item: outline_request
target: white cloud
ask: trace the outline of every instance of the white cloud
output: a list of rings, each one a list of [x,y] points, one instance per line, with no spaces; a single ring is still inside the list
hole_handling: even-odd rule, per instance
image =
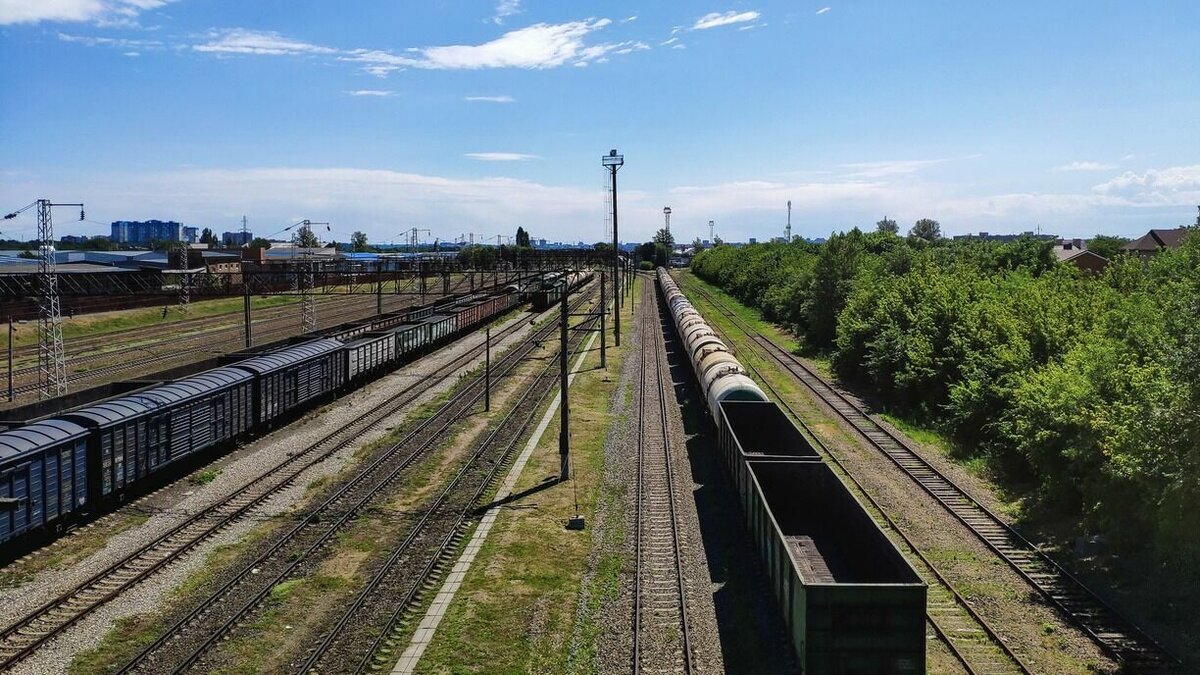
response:
[[[347,91],[346,93],[352,96],[361,97],[363,96],[368,97],[386,97],[393,96],[395,92],[388,90],[361,89],[363,90],[355,90]]]
[[[634,15],[627,17],[619,22],[623,24],[632,22],[636,21],[639,17],[637,15]]]
[[[496,6],[492,20],[496,25],[502,25],[505,19],[511,16],[521,13],[521,0],[499,0]]]
[[[31,23],[38,23],[44,21],[67,22],[78,22],[93,21],[110,25],[136,25],[135,18],[140,12],[161,7],[174,0],[0,0],[0,25]]]
[[[1051,170],[1059,172],[1076,172],[1099,171],[1108,171],[1116,169],[1118,165],[1091,161],[1075,161],[1068,164],[1055,167]]]
[[[504,95],[497,96],[468,96],[463,99],[470,102],[512,103],[516,101],[512,96]]]
[[[240,28],[222,30],[209,33],[209,42],[192,46],[192,50],[208,53],[225,54],[282,55],[320,55],[335,54],[338,50],[284,37],[273,31],[257,31]]]
[[[683,50],[686,49],[686,45],[682,43],[677,43],[679,44],[672,44],[671,49],[679,50]]]
[[[365,64],[364,69],[375,75],[385,76],[392,71],[408,67],[426,69],[460,69],[465,70],[503,68],[546,69],[569,65],[585,65],[590,62],[602,62],[606,55],[617,50],[636,46],[635,41],[612,44],[586,44],[585,37],[611,24],[611,19],[603,18],[555,24],[540,23],[509,32],[494,40],[478,45],[459,45],[410,48],[402,55],[376,50],[354,50],[340,59]]]
[[[816,15],[822,15],[831,11],[831,7],[827,6],[823,7],[815,12]]]
[[[737,12],[735,9],[724,13],[712,12],[701,17],[692,25],[692,30],[701,30],[734,24],[755,21],[761,14],[757,11]]]
[[[1147,170],[1143,175],[1129,171],[1093,187],[1093,192],[1099,195],[1118,197],[1133,205],[1193,205],[1200,202],[1200,165],[1190,165]]]
[[[539,159],[540,157],[536,155],[530,154],[506,152],[478,152],[474,153],[467,153],[463,156],[480,161],[526,161],[532,159]]]
[[[934,159],[930,160],[898,160],[851,163],[840,165],[846,169],[850,169],[849,173],[845,174],[845,178],[879,178],[898,175],[913,174],[926,167],[943,163],[949,161],[948,159]]]
[[[402,229],[396,223],[419,223],[434,230],[433,236],[448,240],[465,230],[494,235],[498,223],[521,222],[550,238],[568,237],[598,240],[603,220],[603,204],[598,190],[558,186],[505,177],[461,179],[394,171],[346,167],[292,168],[265,167],[244,169],[186,169],[124,173],[102,173],[53,185],[53,194],[79,194],[88,205],[89,217],[99,221],[161,217],[164,212],[185,223],[237,223],[245,209],[258,234],[268,234],[296,221],[292,215],[331,222],[334,231],[364,230],[372,240],[386,241]],[[10,180],[0,181],[0,199],[14,203],[16,194],[28,194],[28,186]],[[563,222],[596,224],[583,232],[560,227]]]
[[[129,52],[124,52],[123,55],[127,57],[139,57],[140,53],[135,51],[131,51]]]
[[[666,46],[671,45],[679,41],[679,39],[676,35],[676,37],[672,37],[660,43],[659,42],[660,46]]]
[[[81,36],[62,33],[57,34],[59,41],[80,44],[91,47],[101,46],[127,50],[146,49],[158,49],[164,47],[160,41],[87,36]]]

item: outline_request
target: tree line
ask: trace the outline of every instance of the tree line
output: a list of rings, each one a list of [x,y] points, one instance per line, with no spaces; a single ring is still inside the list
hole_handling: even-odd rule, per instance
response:
[[[1102,275],[1089,275],[1056,261],[1050,243],[1027,239],[1007,243],[945,241],[928,227],[905,238],[882,224],[876,232],[836,233],[821,245],[800,242],[712,248],[695,257],[692,271],[794,331],[808,352],[828,355],[838,376],[874,397],[878,405],[899,416],[942,429],[962,459],[979,462],[1030,508],[1077,518],[1087,532],[1105,535],[1116,547],[1149,548],[1160,560],[1200,570],[1200,313],[1200,234],[1192,234],[1182,247],[1145,259],[1117,254],[1119,241],[1101,237],[1094,243],[1113,259]]]

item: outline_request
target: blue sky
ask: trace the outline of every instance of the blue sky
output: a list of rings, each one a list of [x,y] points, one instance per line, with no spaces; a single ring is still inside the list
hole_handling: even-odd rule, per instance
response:
[[[351,2],[151,0],[0,0],[0,130],[7,146],[0,168],[0,208],[11,210],[40,197],[87,203],[88,223],[59,216],[58,232],[103,233],[111,220],[157,218],[234,231],[244,213],[257,234],[271,234],[302,218],[331,222],[333,235],[344,242],[356,228],[383,242],[412,227],[431,228],[435,237],[510,234],[521,224],[539,238],[595,241],[605,238],[603,153],[614,146],[627,157],[618,179],[622,239],[645,240],[662,224],[662,206],[670,205],[676,238],[707,237],[709,220],[729,240],[780,235],[792,200],[794,233],[812,237],[891,216],[906,226],[922,216],[940,220],[946,233],[1042,230],[1066,235],[1125,234],[1194,222],[1200,194],[1200,3],[1192,2],[716,2]],[[0,225],[5,236],[32,236],[35,222],[26,216]]]

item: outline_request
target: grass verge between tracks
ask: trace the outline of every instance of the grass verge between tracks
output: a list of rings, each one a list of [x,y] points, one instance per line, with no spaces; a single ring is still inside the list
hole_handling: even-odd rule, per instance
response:
[[[599,344],[594,344],[570,389],[571,444],[573,481],[541,487],[544,482],[559,475],[558,428],[561,412],[555,415],[514,488],[514,494],[531,493],[505,506],[416,670],[422,673],[571,673],[570,645],[577,618],[577,602],[593,541],[591,532],[600,499],[612,506],[621,502],[621,495],[600,490],[604,469],[604,447],[612,422],[609,405],[618,386],[621,365],[628,352],[633,328],[631,303],[623,309],[623,348],[608,346],[606,371],[599,369]],[[599,603],[605,592],[617,593],[622,560],[615,556],[601,559],[591,583],[594,600]],[[565,530],[566,520],[575,513],[575,494],[588,527],[583,531]],[[579,654],[574,661],[588,672],[595,659]],[[585,634],[600,630],[599,626],[584,626]],[[618,527],[605,535],[623,537]]]

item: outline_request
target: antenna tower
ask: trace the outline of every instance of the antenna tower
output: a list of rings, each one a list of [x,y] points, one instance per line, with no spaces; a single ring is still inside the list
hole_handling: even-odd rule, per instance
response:
[[[663,210],[665,221],[665,227],[667,234],[670,234],[670,219],[672,211],[671,206],[666,206]]]
[[[709,220],[708,224],[710,231],[710,245],[715,245],[715,241],[714,230],[715,224],[713,220]]]
[[[792,240],[791,213],[792,209],[792,204],[791,200],[787,200],[787,223],[785,231],[785,243],[790,243]]]

